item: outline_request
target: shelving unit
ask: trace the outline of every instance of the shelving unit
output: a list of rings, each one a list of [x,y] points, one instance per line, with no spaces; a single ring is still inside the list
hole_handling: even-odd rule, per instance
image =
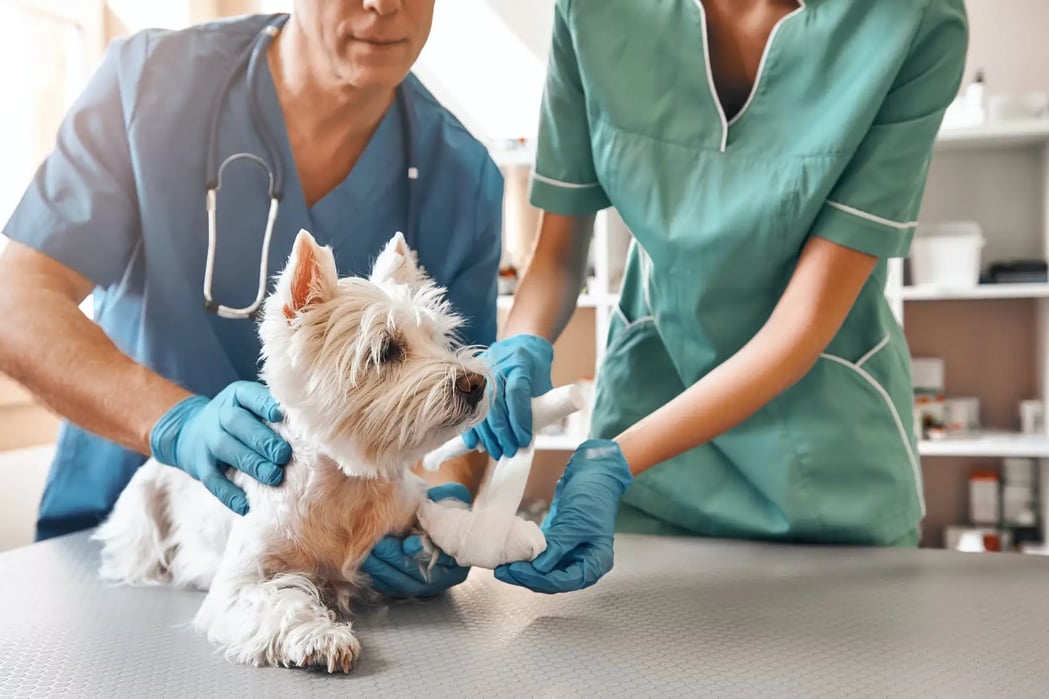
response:
[[[887,294],[892,297],[894,293],[903,301],[967,300],[994,299],[1030,299],[1049,298],[1049,283],[1001,283],[999,284],[983,284],[970,288],[944,288],[933,286],[904,286],[896,290],[887,290]]]
[[[1030,435],[1019,435],[1009,432],[983,432],[963,437],[951,437],[935,440],[922,440],[919,445],[920,455],[931,457],[972,457],[1005,458],[1013,457],[1028,458],[1049,458],[1049,437]]]
[[[1046,259],[1049,254],[1049,119],[984,124],[976,127],[940,131],[920,216],[920,223],[973,220],[979,223],[987,240],[981,263],[1017,258]],[[968,288],[943,288],[906,285],[906,260],[892,260],[886,294],[912,343],[931,348],[936,332],[970,319],[967,348],[943,347],[960,362],[970,355],[973,369],[991,380],[999,372],[1001,382],[1024,394],[1011,396],[1014,403],[1030,398],[1045,400],[1049,395],[1049,283],[983,284]],[[1009,431],[1012,416],[987,415],[992,434],[923,442],[920,453],[926,457],[1003,458],[1013,456],[1049,458],[1049,433],[1033,437]],[[1017,304],[1027,304],[1031,328],[1017,327],[1017,336],[1033,336],[1034,348],[1017,346],[1017,355],[1031,354],[1035,367],[1013,367],[1009,361],[979,365],[987,355],[980,350],[992,341],[1000,345],[1001,337],[988,337],[977,324],[991,313],[1017,312]],[[1027,369],[1033,379],[1009,378]],[[986,304],[999,304],[989,311]]]
[[[991,123],[972,127],[948,129],[942,130],[938,137],[937,148],[941,153],[953,150],[969,150],[986,147],[995,148],[1006,146],[1041,147],[1049,140],[1049,120],[1041,119],[1032,119],[1009,122]]]

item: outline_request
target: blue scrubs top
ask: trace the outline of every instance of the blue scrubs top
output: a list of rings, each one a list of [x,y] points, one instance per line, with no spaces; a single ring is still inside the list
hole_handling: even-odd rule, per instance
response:
[[[202,292],[207,246],[205,179],[208,125],[215,97],[229,73],[269,19],[254,15],[177,30],[149,30],[115,42],[59,129],[55,148],[39,169],[3,233],[75,269],[95,283],[95,319],[122,351],[160,374],[199,394],[212,396],[234,380],[257,380],[260,346],[254,321],[222,318],[205,311]],[[503,180],[487,151],[411,74],[402,85],[412,118],[412,152],[420,175],[415,186],[415,234],[408,240],[431,277],[447,288],[450,302],[468,321],[461,338],[466,344],[489,345],[496,337],[496,284],[501,242]],[[282,158],[285,182],[269,260],[271,276],[283,268],[299,228],[307,228],[320,243],[332,246],[340,275],[365,274],[385,242],[397,231],[409,232],[406,164],[400,110],[392,105],[349,176],[312,207],[307,207],[296,172],[275,87],[265,61],[260,61],[254,87],[265,123]],[[40,540],[94,526],[103,518],[145,457],[69,424],[63,424],[40,508],[36,536]],[[213,299],[229,306],[248,306],[256,295],[262,239],[269,205],[265,172],[252,162],[242,158],[226,168],[219,194]],[[251,122],[244,72],[230,90],[220,121],[217,163],[236,152],[267,153]]]

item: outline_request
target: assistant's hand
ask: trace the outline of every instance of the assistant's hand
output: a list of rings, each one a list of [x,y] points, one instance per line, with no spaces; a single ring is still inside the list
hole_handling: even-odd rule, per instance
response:
[[[162,463],[181,469],[199,481],[230,509],[242,515],[249,509],[245,493],[225,476],[224,467],[231,466],[268,485],[278,485],[283,478],[282,468],[291,458],[291,446],[261,421],[277,422],[283,419],[278,406],[265,386],[257,382],[239,381],[229,385],[212,399],[201,396],[192,396],[177,403],[157,421],[150,434],[150,445],[153,456]]]
[[[587,440],[575,451],[556,487],[550,510],[542,525],[547,544],[547,549],[531,562],[517,562],[497,567],[493,573],[498,580],[548,594],[578,590],[591,586],[613,567],[613,533],[620,499],[634,479],[618,443],[606,440]]]
[[[496,375],[495,390],[488,412],[484,421],[464,434],[462,438],[467,446],[473,450],[480,442],[493,460],[515,455],[518,449],[532,442],[533,426],[531,399],[552,390],[551,371],[554,347],[545,339],[531,334],[518,334],[492,344],[482,356],[493,362]]]
[[[433,568],[427,572],[425,563],[421,563],[422,542],[417,534],[403,539],[387,535],[378,542],[362,565],[362,569],[371,579],[376,589],[387,597],[398,598],[416,598],[437,596],[450,588],[465,581],[469,573],[469,568],[460,566],[447,554],[440,552]],[[451,498],[470,504],[472,500],[469,490],[460,483],[447,483],[429,489],[428,496],[433,501]]]

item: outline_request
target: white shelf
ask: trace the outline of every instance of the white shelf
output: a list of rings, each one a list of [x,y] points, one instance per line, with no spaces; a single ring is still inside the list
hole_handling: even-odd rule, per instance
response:
[[[1029,458],[1049,458],[1049,436],[1028,435],[1004,432],[987,432],[968,436],[949,437],[933,440],[924,440],[919,443],[919,451],[922,456],[1006,458],[1010,457]]]
[[[588,438],[586,436],[566,434],[558,435],[552,435],[540,434],[535,436],[534,443],[534,448],[538,451],[573,451]]]
[[[529,168],[533,167],[535,159],[535,150],[532,148],[519,148],[517,149],[508,149],[490,150],[490,155],[497,167],[503,168],[516,167],[520,167]]]
[[[1032,119],[1003,122],[993,122],[971,127],[959,128],[945,128],[940,131],[936,140],[936,147],[941,150],[951,150],[971,147],[1035,145],[1049,143],[1049,119]]]
[[[1001,284],[981,284],[973,287],[963,288],[946,288],[928,285],[918,286],[904,286],[898,292],[900,298],[906,301],[947,300],[1013,299],[1034,298],[1049,298],[1049,283],[1003,283]]]

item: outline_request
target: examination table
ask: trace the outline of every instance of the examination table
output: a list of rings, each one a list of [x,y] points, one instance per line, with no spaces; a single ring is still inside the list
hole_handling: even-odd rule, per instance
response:
[[[230,664],[187,627],[203,595],[164,587],[140,588],[110,587],[97,580],[98,546],[81,533],[0,554],[0,697],[104,698],[367,697],[813,697],[1049,697],[1049,559],[1015,554],[966,554],[932,550],[812,548],[701,540],[618,537],[615,569],[592,589],[549,597],[496,582],[489,571],[474,570],[467,582],[440,598],[369,611],[355,622],[364,652],[349,676],[295,669],[255,668]]]

